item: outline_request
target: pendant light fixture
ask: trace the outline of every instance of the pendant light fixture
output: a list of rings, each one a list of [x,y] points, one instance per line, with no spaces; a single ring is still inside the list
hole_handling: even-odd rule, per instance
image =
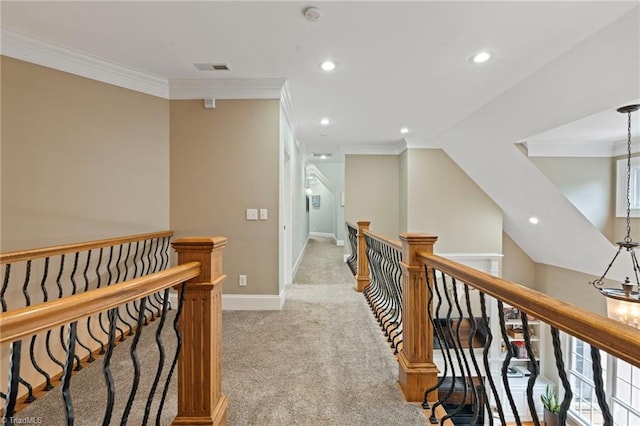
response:
[[[626,114],[628,118],[627,133],[627,163],[626,176],[627,180],[626,195],[626,235],[623,241],[617,242],[618,250],[601,277],[590,283],[599,290],[601,294],[607,298],[607,314],[609,318],[621,321],[633,327],[640,328],[640,296],[639,289],[640,283],[639,278],[640,268],[635,250],[640,244],[631,239],[631,223],[630,219],[631,205],[630,199],[631,181],[631,114],[640,109],[640,105],[627,105],[616,110],[621,113]],[[619,255],[623,250],[630,254],[633,271],[634,284],[628,277],[621,284],[621,288],[605,288],[604,279]]]

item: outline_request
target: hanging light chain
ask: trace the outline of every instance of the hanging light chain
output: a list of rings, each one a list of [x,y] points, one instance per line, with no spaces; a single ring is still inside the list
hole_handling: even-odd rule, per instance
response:
[[[628,114],[627,151],[627,184],[626,199],[627,203],[626,222],[626,229],[627,233],[624,239],[625,243],[629,243],[633,240],[630,235],[631,231],[630,216],[630,193],[631,171],[631,112],[633,111],[628,111],[627,116]]]

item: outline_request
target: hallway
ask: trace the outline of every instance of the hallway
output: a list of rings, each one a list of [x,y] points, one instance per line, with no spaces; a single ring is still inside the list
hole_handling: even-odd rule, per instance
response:
[[[354,282],[343,259],[343,249],[322,238],[310,238],[304,258],[292,285],[286,288],[286,301],[282,311],[257,312],[253,311],[229,311],[223,313],[223,390],[229,398],[228,421],[230,425],[422,425],[427,423],[419,406],[405,403],[396,384],[398,367],[362,295],[354,291]]]

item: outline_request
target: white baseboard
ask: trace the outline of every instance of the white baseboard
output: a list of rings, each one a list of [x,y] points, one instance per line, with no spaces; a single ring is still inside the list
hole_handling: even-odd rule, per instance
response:
[[[335,240],[337,239],[333,233],[317,232],[313,231],[308,234],[313,237],[318,237],[331,238]]]
[[[345,264],[350,256],[350,254],[344,254],[343,257],[343,262],[344,260]]]
[[[309,238],[308,236],[295,262],[293,266],[292,273],[292,277],[291,275],[292,281],[293,281],[306,251],[307,246],[308,244]]]
[[[250,310],[254,311],[263,310],[281,310],[285,300],[285,290],[283,289],[279,295],[253,295],[223,294],[222,297],[222,310]],[[172,309],[177,309],[178,305],[178,295],[176,291],[170,291],[170,301]]]
[[[336,240],[336,245],[339,246],[344,246],[344,240]]]
[[[266,310],[281,310],[285,299],[285,290],[283,289],[279,295],[250,295],[228,294],[222,294],[222,309],[227,311],[236,310],[249,310],[253,311]]]

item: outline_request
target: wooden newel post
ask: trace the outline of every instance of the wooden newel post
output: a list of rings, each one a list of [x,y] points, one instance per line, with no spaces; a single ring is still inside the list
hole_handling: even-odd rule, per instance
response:
[[[432,253],[437,237],[425,234],[415,234],[401,233],[400,237],[402,244],[402,259],[401,266],[403,271],[402,284],[403,308],[402,312],[403,330],[403,346],[398,356],[399,368],[399,383],[405,399],[410,402],[422,402],[424,397],[424,390],[436,384],[438,370],[433,361],[433,328],[428,316],[428,291],[424,266],[416,258],[417,252],[427,252]]]
[[[357,264],[356,287],[356,292],[362,292],[366,286],[370,283],[369,266],[366,250],[366,243],[364,231],[369,230],[370,221],[357,221],[358,228],[357,241],[358,242],[357,251]]]
[[[222,327],[221,288],[226,277],[222,272],[222,254],[228,239],[222,237],[195,237],[178,239],[171,244],[177,253],[179,264],[195,261],[199,261],[202,266],[201,275],[190,280],[185,284],[184,304],[179,323],[182,334],[182,346],[178,362],[178,411],[172,425],[226,425],[227,397],[221,393],[221,369],[222,355],[221,351]]]

